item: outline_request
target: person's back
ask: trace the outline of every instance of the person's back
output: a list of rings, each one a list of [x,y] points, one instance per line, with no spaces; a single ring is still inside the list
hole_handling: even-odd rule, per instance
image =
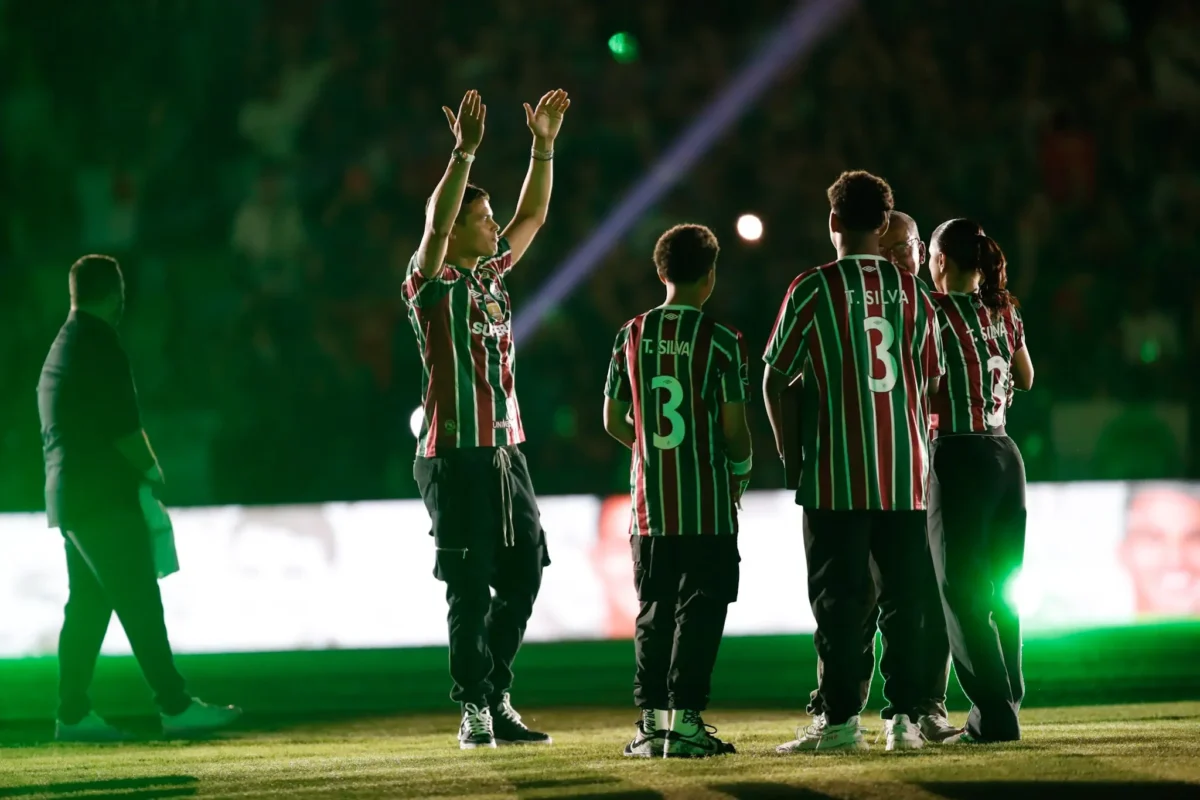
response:
[[[1020,655],[1021,639],[1018,611],[996,587],[1009,586],[1022,565],[1026,530],[1025,467],[1018,447],[1005,433],[1005,420],[1013,389],[1025,391],[1032,387],[1033,369],[1016,300],[1007,290],[1007,260],[998,243],[974,220],[956,217],[935,229],[930,242],[930,272],[937,289],[941,336],[946,352],[947,376],[934,400],[938,416],[937,436],[932,447],[928,535],[931,552],[938,569],[939,586],[956,674],[972,706],[961,741],[1013,741],[1021,738],[1019,711],[1024,694]]]
[[[69,276],[71,311],[46,357],[37,389],[46,472],[47,521],[50,527],[62,530],[67,564],[68,596],[59,643],[59,706],[54,737],[61,741],[115,741],[128,737],[92,711],[89,690],[97,657],[115,611],[160,708],[165,735],[196,733],[225,726],[241,715],[236,707],[210,705],[191,697],[174,665],[157,578],[179,568],[158,559],[152,536],[170,525],[165,509],[154,497],[152,486],[162,484],[162,472],[142,425],[130,366],[116,331],[124,308],[124,279],[115,258],[90,254],[73,263]]]
[[[106,508],[138,509],[138,492],[141,476],[115,446],[122,437],[140,432],[141,424],[128,362],[115,329],[105,321],[85,311],[72,311],[48,352],[37,388],[46,474],[46,496],[49,527],[74,524],[69,520]]]
[[[729,465],[720,418],[721,404],[731,396],[744,398],[741,388],[745,378],[746,349],[740,333],[693,307],[671,305],[655,308],[627,322],[618,338],[630,383],[631,411],[636,435],[631,482],[635,489],[631,533],[638,536],[737,534],[737,517],[727,475]]]
[[[873,637],[863,635],[877,624],[884,638],[883,671],[887,749],[916,749],[924,745],[918,726],[934,680],[922,667],[930,648],[926,628],[933,576],[925,534],[926,480],[928,468],[929,395],[935,392],[943,368],[935,305],[918,278],[880,256],[880,237],[887,231],[894,203],[890,186],[883,179],[862,171],[845,172],[828,188],[830,236],[839,260],[801,274],[789,287],[765,353],[764,395],[778,450],[786,456],[782,396],[788,385],[803,381],[801,471],[797,503],[803,506],[804,540],[810,603],[817,625],[815,643],[820,664],[813,725],[777,749],[783,753],[868,748],[859,726],[874,670]]]
[[[1024,327],[1019,310],[1014,306],[1007,306],[995,313],[986,307],[979,295],[959,292],[935,292],[932,296],[940,311],[941,333],[946,356],[946,377],[942,389],[934,398],[933,412],[938,416],[938,433],[981,433],[1004,427],[1013,392],[1012,370],[1014,356],[1025,347]]]
[[[783,372],[804,370],[802,435],[804,460],[799,502],[806,507],[834,510],[918,510],[924,508],[927,469],[928,386],[930,377],[940,375],[935,306],[920,280],[877,255],[853,254],[800,275],[788,292],[795,315],[779,322],[792,328],[774,333],[768,357]]]
[[[632,452],[630,542],[639,612],[636,620],[634,700],[642,713],[635,737],[623,751],[629,757],[701,757],[735,752],[733,746],[717,738],[701,716],[708,704],[713,670],[729,604],[737,600],[739,577],[737,508],[752,470],[752,443],[746,416],[749,365],[747,348],[739,332],[718,323],[700,310],[714,290],[719,243],[711,230],[698,224],[672,226],[656,243],[653,259],[658,277],[666,289],[666,303],[627,322],[616,336],[605,388],[604,421],[606,431]]]

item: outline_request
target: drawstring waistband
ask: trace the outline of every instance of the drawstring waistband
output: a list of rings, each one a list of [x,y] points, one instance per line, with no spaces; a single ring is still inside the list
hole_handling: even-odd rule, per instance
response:
[[[511,455],[505,447],[497,447],[493,461],[494,466],[500,471],[501,507],[504,542],[506,547],[515,545],[515,529],[513,521],[512,504]]]

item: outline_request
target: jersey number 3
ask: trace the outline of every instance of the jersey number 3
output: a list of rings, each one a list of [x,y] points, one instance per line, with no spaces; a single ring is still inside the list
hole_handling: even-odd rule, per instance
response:
[[[875,346],[871,368],[871,373],[868,377],[868,387],[873,392],[879,393],[890,392],[896,383],[897,377],[897,362],[890,349],[896,340],[893,327],[889,321],[883,317],[873,316],[864,319],[864,328],[868,336],[868,345],[870,341],[870,331],[877,330],[881,335],[880,342]],[[879,378],[873,377],[875,360],[883,364],[883,376]]]
[[[1009,363],[1003,356],[998,355],[990,357],[986,365],[989,373],[996,373],[992,382],[991,393],[992,399],[995,404],[994,408],[985,415],[986,424],[993,428],[1004,426],[1005,421],[1008,397]]]
[[[665,419],[667,429],[664,434],[654,433],[653,438],[653,443],[656,448],[665,450],[677,448],[684,441],[686,434],[686,424],[678,410],[684,398],[683,387],[675,377],[662,375],[653,377],[650,387],[655,390],[666,389],[667,396],[660,409],[662,418]]]

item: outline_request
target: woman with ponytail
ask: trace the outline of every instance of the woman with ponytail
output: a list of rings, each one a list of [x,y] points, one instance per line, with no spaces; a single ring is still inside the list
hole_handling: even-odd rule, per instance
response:
[[[942,224],[932,235],[929,254],[947,370],[933,404],[938,429],[933,448],[928,514],[929,541],[944,608],[952,655],[959,681],[972,704],[964,733],[949,742],[991,742],[1020,740],[1019,710],[1025,689],[1021,669],[1021,638],[1018,614],[1006,595],[1023,562],[1025,531],[1025,472],[1020,452],[1003,427],[1014,389],[1029,390],[1034,375],[1016,299],[1007,290],[1007,263],[1001,248],[973,220],[955,219]]]

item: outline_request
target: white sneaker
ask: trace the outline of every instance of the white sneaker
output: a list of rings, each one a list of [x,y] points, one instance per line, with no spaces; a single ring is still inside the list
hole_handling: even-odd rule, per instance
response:
[[[98,743],[128,741],[135,737],[113,726],[101,718],[93,711],[76,724],[68,724],[56,719],[55,734],[55,740],[61,742]]]
[[[172,715],[161,714],[163,733],[169,737],[190,735],[211,732],[228,726],[241,716],[243,710],[234,706],[216,706],[193,698],[191,705],[180,714]]]
[[[471,703],[465,703],[458,737],[461,749],[497,748],[497,743],[494,734],[494,724],[489,706],[481,706]]]
[[[908,715],[898,714],[894,718],[885,721],[886,739],[886,751],[894,751],[917,750],[922,749],[925,743],[918,726],[911,721]]]
[[[625,757],[660,758],[664,756],[666,739],[669,727],[668,723],[663,720],[669,720],[669,711],[644,709],[642,716],[636,724],[636,734],[633,740],[625,746],[624,753]]]
[[[837,725],[829,725],[824,714],[813,717],[813,723],[808,728],[797,729],[797,739],[777,746],[776,751],[783,754],[802,752],[863,751],[869,750],[869,745],[864,738],[859,716],[853,716],[844,723]]]
[[[918,726],[922,735],[927,742],[938,744],[946,743],[950,739],[962,733],[964,729],[953,726],[946,717],[940,714],[921,716],[918,721]]]

